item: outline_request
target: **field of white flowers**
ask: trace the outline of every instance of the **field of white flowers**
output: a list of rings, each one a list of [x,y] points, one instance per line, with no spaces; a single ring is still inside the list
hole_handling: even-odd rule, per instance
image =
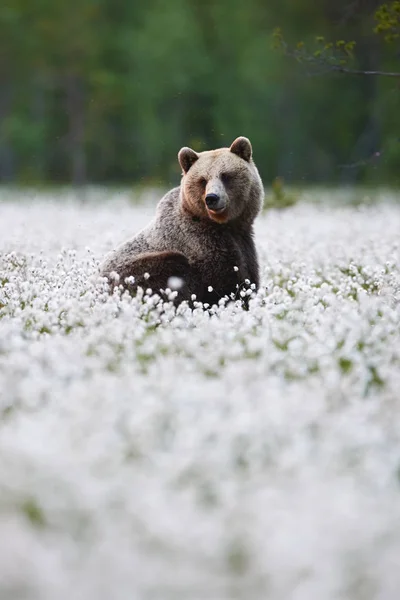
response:
[[[83,204],[67,196],[56,199],[2,194],[0,204],[0,600],[294,600],[398,600],[400,584],[400,203],[390,196],[376,204],[356,207],[304,201],[284,211],[269,211],[258,219],[256,230],[264,283],[248,312],[233,304],[209,312],[158,305],[150,299],[109,296],[93,276],[105,253],[145,225],[154,213],[154,201],[135,206],[123,195],[115,195],[105,202],[95,196]]]

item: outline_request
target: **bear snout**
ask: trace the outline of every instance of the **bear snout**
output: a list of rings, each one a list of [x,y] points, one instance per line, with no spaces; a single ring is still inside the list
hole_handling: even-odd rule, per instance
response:
[[[210,211],[217,212],[224,210],[226,208],[226,204],[225,202],[218,194],[214,193],[210,193],[206,195],[205,200],[207,207]]]

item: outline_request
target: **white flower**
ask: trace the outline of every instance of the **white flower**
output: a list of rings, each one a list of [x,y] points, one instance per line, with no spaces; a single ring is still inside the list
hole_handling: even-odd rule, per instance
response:
[[[98,276],[98,264],[123,235],[126,222],[139,230],[148,221],[148,210],[127,200],[80,205],[68,196],[68,201],[13,202],[0,189],[0,478],[1,500],[0,537],[1,572],[0,589],[27,590],[26,596],[67,598],[70,594],[71,565],[79,556],[78,596],[101,598],[103,589],[121,589],[140,598],[163,595],[197,597],[206,580],[211,597],[237,587],[235,558],[250,559],[249,581],[261,581],[258,597],[268,596],[259,575],[268,572],[268,586],[291,597],[299,595],[299,568],[309,576],[301,580],[301,597],[319,596],[332,600],[351,584],[345,558],[350,554],[358,580],[372,581],[377,598],[395,598],[396,578],[389,577],[400,553],[399,440],[394,416],[400,411],[400,330],[399,203],[385,202],[360,210],[334,202],[304,203],[257,219],[256,234],[261,270],[260,288],[239,286],[230,298],[222,298],[212,307],[195,300],[174,306],[177,290],[171,277],[166,292],[153,293],[143,285],[133,297],[118,286],[110,296],[107,280]],[[170,556],[184,556],[186,564],[171,576]],[[117,213],[122,231],[109,228]]]
[[[172,277],[169,277],[167,283],[168,287],[172,290],[178,290],[182,288],[184,284],[184,280],[182,278],[174,276],[170,276]]]

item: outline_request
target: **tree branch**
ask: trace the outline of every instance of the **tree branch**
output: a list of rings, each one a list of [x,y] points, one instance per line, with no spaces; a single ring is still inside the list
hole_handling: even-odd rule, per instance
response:
[[[360,70],[348,68],[344,66],[336,65],[330,65],[330,70],[342,73],[349,74],[357,75],[380,76],[400,78],[400,72],[390,72],[375,70]]]
[[[342,51],[342,48],[336,48],[331,44],[313,54],[308,52],[302,43],[299,44],[299,49],[291,49],[283,38],[279,28],[275,34],[275,46],[281,49],[286,56],[293,58],[302,65],[307,64],[320,69],[318,73],[306,73],[310,76],[314,76],[323,75],[330,72],[334,72],[351,75],[366,76],[376,76],[396,78],[400,78],[400,72],[393,71],[354,69],[349,67],[345,64],[350,55],[343,54],[338,56],[335,54]],[[317,38],[318,41],[324,38]],[[330,54],[331,50],[334,53]]]
[[[318,58],[312,55],[308,55],[294,51],[290,51],[287,45],[284,49],[284,53],[288,56],[295,59],[300,63],[307,63],[317,67],[322,68],[320,72],[311,74],[314,76],[321,75],[331,72],[336,72],[350,75],[369,76],[379,76],[395,78],[400,78],[400,72],[395,72],[376,70],[367,70],[350,68],[345,65],[336,64],[320,58]]]

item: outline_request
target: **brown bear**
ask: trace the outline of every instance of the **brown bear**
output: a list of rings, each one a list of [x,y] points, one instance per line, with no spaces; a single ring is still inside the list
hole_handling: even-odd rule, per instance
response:
[[[224,297],[240,299],[240,291],[251,282],[257,290],[259,283],[259,269],[256,250],[253,239],[253,223],[262,206],[264,192],[261,179],[252,158],[251,142],[246,137],[238,137],[230,147],[197,153],[186,146],[179,151],[178,157],[182,170],[181,185],[168,192],[160,201],[153,221],[133,238],[114,250],[106,259],[101,268],[101,275],[108,278],[112,286],[120,285],[134,293],[139,286],[157,293],[167,288],[178,289],[176,302],[196,299],[211,306]]]

